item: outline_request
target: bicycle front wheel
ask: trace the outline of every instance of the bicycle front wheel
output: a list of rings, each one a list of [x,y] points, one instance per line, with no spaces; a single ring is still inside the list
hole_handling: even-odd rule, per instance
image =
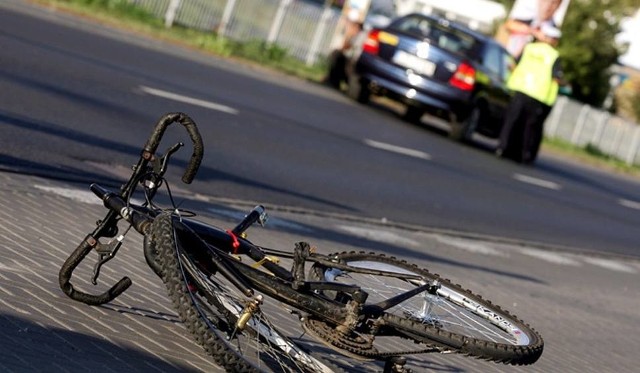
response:
[[[171,215],[164,214],[157,217],[152,225],[151,234],[155,241],[155,246],[159,253],[158,259],[169,295],[183,322],[199,344],[212,356],[217,364],[232,372],[302,372],[329,373],[334,371],[330,367],[305,351],[278,329],[274,325],[263,311],[259,309],[254,311],[246,322],[246,326],[238,327],[238,320],[251,302],[256,300],[249,299],[221,275],[211,272],[211,266],[206,265],[207,260],[211,264],[211,258],[206,256],[206,250],[197,250],[198,246],[203,244],[192,231],[175,230]]]
[[[395,258],[377,254],[358,252],[346,252],[330,256],[337,262],[352,268],[348,270],[329,267],[317,263],[310,269],[310,276],[316,280],[325,281],[333,281],[358,286],[370,294],[365,305],[378,305],[386,309],[378,321],[384,329],[392,329],[379,334],[396,334],[426,345],[439,347],[445,351],[452,351],[492,361],[521,365],[534,363],[541,356],[543,349],[543,340],[537,332],[515,316],[477,295],[439,276],[417,266]],[[418,287],[425,289],[394,306],[385,301]],[[328,297],[337,298],[344,297],[344,295],[327,293]],[[360,273],[362,269],[379,273]]]

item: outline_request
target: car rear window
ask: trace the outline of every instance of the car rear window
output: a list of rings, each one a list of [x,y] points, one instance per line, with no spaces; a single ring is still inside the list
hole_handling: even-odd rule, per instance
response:
[[[417,15],[415,16],[409,16],[398,19],[389,25],[388,30],[401,32],[410,35],[419,39],[426,39],[442,48],[451,52],[467,55],[474,49],[477,41],[473,36],[462,31],[449,27],[449,22],[445,20],[440,21],[433,19]]]

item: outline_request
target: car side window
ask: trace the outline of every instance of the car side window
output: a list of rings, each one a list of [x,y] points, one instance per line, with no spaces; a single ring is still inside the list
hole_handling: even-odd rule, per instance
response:
[[[483,64],[490,72],[494,77],[499,78],[503,78],[502,69],[501,70],[502,60],[503,56],[499,48],[491,44],[487,44],[485,50],[483,58]]]

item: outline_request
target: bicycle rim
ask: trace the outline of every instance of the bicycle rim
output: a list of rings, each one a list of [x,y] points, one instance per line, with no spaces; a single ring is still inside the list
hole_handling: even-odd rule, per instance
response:
[[[316,264],[312,268],[312,276],[319,280],[339,282],[358,285],[369,294],[366,304],[373,305],[425,284],[432,284],[437,291],[423,291],[400,303],[387,309],[382,317],[381,324],[393,330],[385,333],[396,333],[427,345],[438,346],[444,350],[457,352],[499,362],[515,364],[530,364],[536,361],[542,353],[543,343],[540,335],[516,317],[458,285],[407,262],[383,255],[351,252],[336,254],[332,257],[349,267],[354,267],[354,271],[345,271]],[[358,273],[356,268],[382,271],[396,274],[391,276]],[[381,338],[376,337],[376,343],[383,343]]]

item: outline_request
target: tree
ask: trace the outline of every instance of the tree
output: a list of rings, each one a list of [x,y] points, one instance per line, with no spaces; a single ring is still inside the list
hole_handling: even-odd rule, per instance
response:
[[[581,0],[571,0],[562,27],[563,35],[559,47],[566,79],[571,85],[574,98],[591,105],[600,106],[603,102],[610,90],[610,68],[624,52],[624,48],[616,44],[615,37],[620,31],[620,21],[627,14],[629,6],[625,0],[605,0],[601,1]]]
[[[615,94],[616,113],[623,118],[640,123],[640,74],[630,76],[616,89]]]

